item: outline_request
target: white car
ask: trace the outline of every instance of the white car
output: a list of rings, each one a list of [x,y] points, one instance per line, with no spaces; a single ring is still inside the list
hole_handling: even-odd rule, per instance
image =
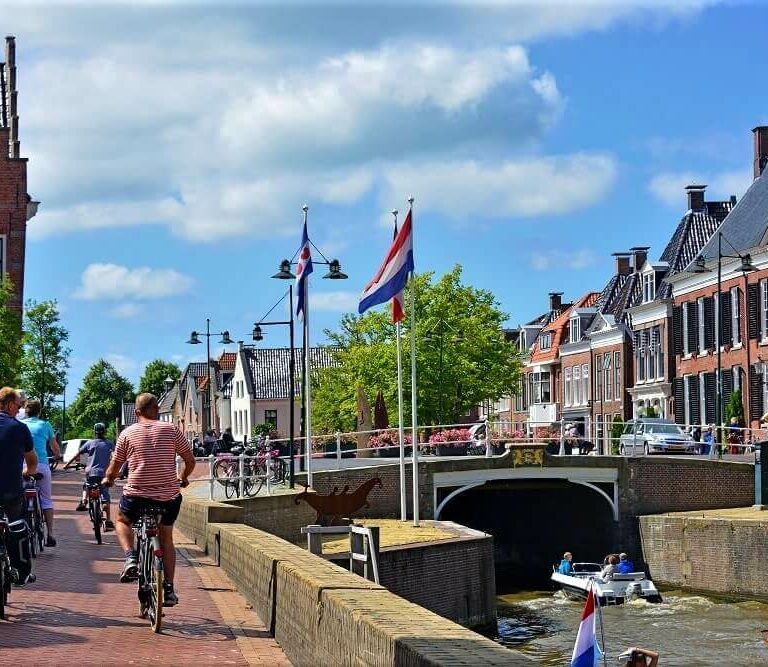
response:
[[[77,438],[63,441],[61,446],[63,459],[66,463],[74,459],[76,460],[68,467],[76,469],[86,466],[81,462],[78,454],[79,448],[89,440],[85,438]]]
[[[697,450],[697,442],[677,424],[668,420],[656,418],[640,418],[627,422],[623,433],[620,438],[619,450],[621,455],[648,455],[654,453],[668,454],[673,453],[695,454]]]

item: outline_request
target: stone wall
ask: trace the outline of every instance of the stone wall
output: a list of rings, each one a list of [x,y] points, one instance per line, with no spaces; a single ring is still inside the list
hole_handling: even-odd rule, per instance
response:
[[[316,523],[316,513],[310,506],[303,502],[295,503],[300,491],[296,491],[272,496],[262,496],[228,502],[242,508],[242,522],[251,527],[263,530],[295,544],[306,544],[306,537],[301,534],[300,529],[305,526]]]
[[[690,513],[640,517],[640,526],[643,551],[651,576],[656,583],[699,592],[740,596],[768,600],[768,561],[764,547],[768,542],[768,521],[731,520],[719,518],[698,517]]]

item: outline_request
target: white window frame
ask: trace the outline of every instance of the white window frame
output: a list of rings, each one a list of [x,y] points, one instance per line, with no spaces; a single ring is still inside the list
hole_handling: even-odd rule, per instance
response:
[[[552,341],[550,332],[544,332],[541,336],[540,348],[542,351],[551,349],[551,345]]]
[[[706,354],[705,327],[705,318],[704,314],[705,310],[704,305],[704,297],[699,297],[696,302],[699,328],[698,335],[698,354]]]
[[[570,367],[565,369],[564,374],[564,404],[569,407],[572,403],[572,370]]]
[[[579,365],[573,367],[573,405],[582,405],[581,386],[581,370]]]
[[[691,350],[689,348],[688,336],[689,322],[689,315],[688,311],[690,303],[688,302],[682,304],[682,317],[683,353],[685,357],[691,354]]]
[[[582,364],[582,381],[583,385],[582,392],[584,399],[584,404],[587,404],[590,400],[591,389],[589,381],[589,364]]]
[[[761,384],[762,388],[763,406],[768,405],[768,363],[763,363],[762,365]]]
[[[762,279],[760,282],[760,329],[761,337],[764,341],[768,336],[768,279]]]
[[[662,340],[662,328],[660,325],[653,328],[655,332],[656,342],[657,347],[656,352],[656,371],[655,375],[657,379],[662,380],[665,378],[664,361],[664,348]]]
[[[622,400],[622,379],[621,372],[622,372],[621,353],[619,350],[614,353],[614,373],[615,383],[614,400]]]
[[[741,375],[740,371],[742,367],[737,365],[733,366],[731,370],[732,374],[733,391],[741,390]]]
[[[732,287],[730,291],[731,305],[731,316],[732,342],[733,346],[739,345],[741,342],[740,319],[740,312],[739,287]]]
[[[575,343],[579,341],[581,337],[581,328],[580,326],[581,322],[579,317],[571,317],[570,334],[570,342]]]
[[[705,374],[701,372],[698,376],[699,388],[699,404],[700,420],[703,426],[706,422],[706,399],[707,399],[705,387]]]
[[[652,272],[643,273],[642,281],[643,303],[647,303],[655,299],[655,274]]]
[[[612,364],[612,356],[610,352],[606,352],[603,356],[604,387],[603,385],[604,396],[606,401],[613,400],[613,387]]]
[[[690,387],[690,383],[693,376],[691,375],[686,375],[683,377],[684,397],[684,419],[685,425],[691,425]]]

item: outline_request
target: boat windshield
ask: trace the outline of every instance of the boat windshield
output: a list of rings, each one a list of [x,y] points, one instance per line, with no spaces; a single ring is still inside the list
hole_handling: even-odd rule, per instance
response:
[[[599,573],[602,568],[599,564],[593,563],[573,563],[573,569],[574,573]]]

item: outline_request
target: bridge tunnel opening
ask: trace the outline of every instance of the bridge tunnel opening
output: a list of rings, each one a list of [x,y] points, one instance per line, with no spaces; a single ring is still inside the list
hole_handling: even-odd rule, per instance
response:
[[[452,521],[494,535],[494,556],[497,593],[501,594],[521,590],[547,590],[551,587],[550,578],[553,564],[559,563],[564,551],[571,551],[576,562],[601,562],[606,554],[621,551],[621,546],[617,542],[619,532],[610,506],[606,499],[594,489],[562,480],[531,480],[490,482],[458,494],[447,503],[440,514],[440,520]],[[451,489],[441,494],[446,497]]]

